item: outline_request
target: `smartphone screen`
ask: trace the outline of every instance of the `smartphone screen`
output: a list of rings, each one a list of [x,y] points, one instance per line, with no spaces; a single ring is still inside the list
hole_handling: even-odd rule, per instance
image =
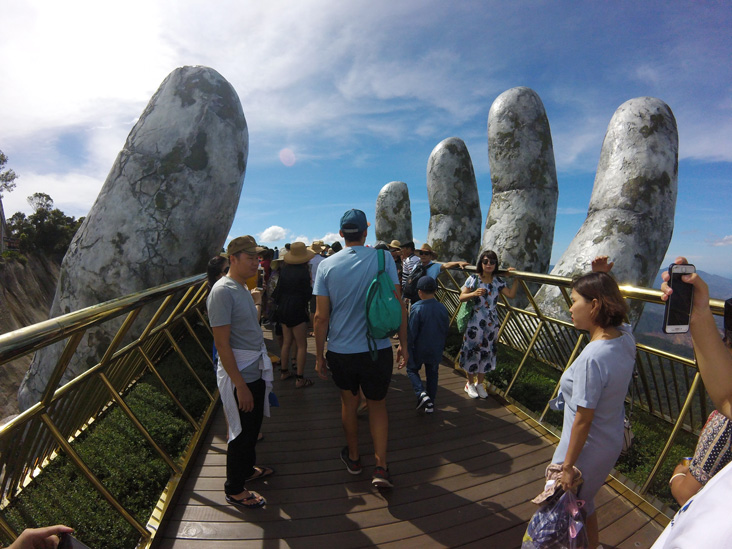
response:
[[[670,278],[669,285],[673,291],[666,303],[663,332],[671,334],[688,332],[692,306],[693,290],[693,286],[683,281],[681,277],[695,272],[695,267],[692,265],[682,265],[672,264],[669,269]]]
[[[62,534],[60,537],[60,542],[58,546],[59,549],[90,549],[89,547],[81,542],[75,538],[70,534]]]

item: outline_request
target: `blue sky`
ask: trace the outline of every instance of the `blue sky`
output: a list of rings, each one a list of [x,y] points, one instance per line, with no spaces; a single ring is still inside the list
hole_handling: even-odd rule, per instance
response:
[[[665,263],[682,253],[704,271],[732,278],[732,10],[727,2],[630,2],[348,1],[242,1],[131,0],[126,2],[5,0],[0,48],[4,78],[0,91],[0,146],[19,175],[18,188],[3,198],[6,214],[30,210],[25,198],[37,191],[50,194],[59,208],[78,217],[87,213],[136,119],[168,72],[181,65],[207,65],[219,71],[237,90],[249,125],[250,151],[241,201],[230,235],[252,234],[271,247],[295,240],[336,239],[340,214],[352,207],[362,208],[372,221],[378,192],[388,181],[405,181],[409,186],[415,242],[425,242],[429,217],[426,184],[426,163],[433,148],[446,137],[459,136],[467,144],[475,169],[484,221],[491,199],[486,130],[489,107],[500,93],[515,86],[529,86],[541,96],[551,125],[559,185],[559,200],[552,261],[557,261],[585,219],[603,137],[615,109],[630,98],[649,95],[665,100],[676,116],[680,139],[678,193],[674,234]],[[284,149],[290,150],[295,163],[280,160]]]

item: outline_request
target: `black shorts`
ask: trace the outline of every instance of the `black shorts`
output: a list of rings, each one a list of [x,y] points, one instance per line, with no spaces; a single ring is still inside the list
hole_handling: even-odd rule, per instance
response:
[[[393,351],[391,346],[378,351],[377,362],[373,361],[370,352],[343,354],[330,351],[326,352],[326,359],[330,368],[333,379],[337,387],[342,390],[350,390],[352,394],[357,395],[360,387],[367,399],[377,401],[383,400],[386,396],[391,378],[393,367]]]

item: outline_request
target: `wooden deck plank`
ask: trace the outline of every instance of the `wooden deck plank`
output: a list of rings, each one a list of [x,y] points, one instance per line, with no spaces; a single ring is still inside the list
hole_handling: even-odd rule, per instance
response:
[[[332,381],[318,380],[308,389],[295,389],[293,380],[275,381],[274,387],[281,404],[263,424],[264,440],[257,445],[258,463],[276,468],[276,475],[249,486],[266,497],[269,505],[259,510],[240,510],[225,503],[223,490],[226,445],[224,416],[219,410],[165,525],[156,540],[157,547],[190,549],[244,547],[420,547],[519,547],[527,522],[538,507],[528,501],[542,489],[544,470],[555,448],[495,399],[468,399],[463,391],[465,379],[446,365],[441,369],[436,412],[433,416],[420,415],[414,410],[416,400],[404,370],[395,370],[387,401],[390,423],[388,462],[396,485],[394,490],[380,492],[370,486],[370,475],[374,462],[366,417],[359,421],[360,450],[365,469],[360,477],[347,474],[338,456],[344,441],[340,420],[340,396]],[[662,529],[610,487],[605,486],[596,499],[601,525],[601,540],[624,547],[648,548]],[[310,338],[306,375],[312,375],[313,342]]]

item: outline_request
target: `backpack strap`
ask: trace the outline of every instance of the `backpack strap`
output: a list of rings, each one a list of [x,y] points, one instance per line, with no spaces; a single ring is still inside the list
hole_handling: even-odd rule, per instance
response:
[[[371,335],[368,329],[366,334],[367,342],[370,354],[373,361],[376,362],[378,357],[378,351],[376,341]],[[385,251],[381,249],[377,249],[378,267],[378,271],[376,277],[378,280],[379,275],[385,271],[384,252]],[[366,310],[368,315],[369,304],[367,300],[367,302]],[[367,323],[368,325],[368,318]]]

